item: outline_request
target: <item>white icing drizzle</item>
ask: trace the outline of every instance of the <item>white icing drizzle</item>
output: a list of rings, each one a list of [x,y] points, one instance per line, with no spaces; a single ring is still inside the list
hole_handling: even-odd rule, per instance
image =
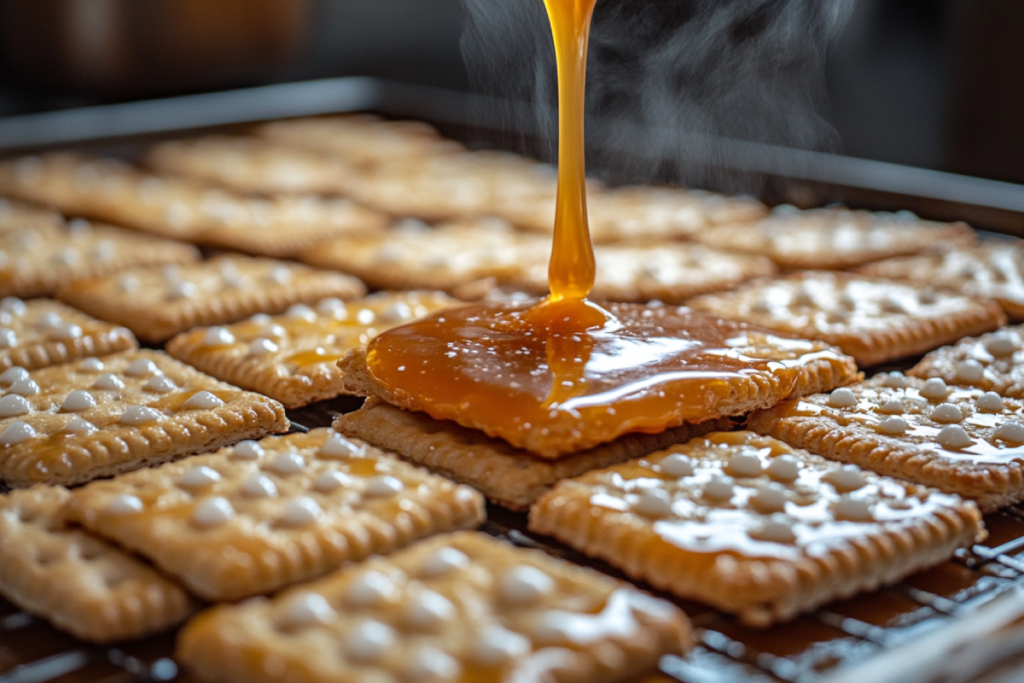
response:
[[[732,475],[739,477],[748,478],[761,476],[762,472],[762,463],[756,452],[750,450],[742,449],[732,454],[728,462],[727,468]]]
[[[21,421],[14,421],[7,426],[0,436],[0,444],[7,446],[11,446],[19,444],[37,435],[36,430],[30,425]]]
[[[785,492],[776,485],[760,485],[755,495],[750,498],[750,503],[755,510],[761,513],[765,514],[777,512],[781,512],[785,509],[786,499]]]
[[[126,494],[122,494],[116,496],[109,501],[104,509],[104,513],[115,515],[125,515],[138,513],[144,511],[144,504],[138,497]]]
[[[843,495],[835,502],[834,509],[834,514],[837,519],[861,522],[871,521],[873,518],[873,513],[870,505],[868,501]]]
[[[715,501],[724,502],[728,501],[732,498],[734,491],[734,486],[732,480],[728,478],[715,475],[703,486],[703,495],[710,500]]]
[[[635,512],[643,516],[655,518],[666,517],[672,513],[672,497],[668,492],[662,489],[654,488],[644,488],[639,492],[637,502],[631,507]]]
[[[1015,443],[1024,443],[1024,424],[1016,422],[1007,422],[995,429],[993,433],[993,438],[999,440]]]
[[[235,445],[233,449],[232,454],[235,458],[245,460],[256,460],[263,456],[265,452],[263,448],[255,440],[245,440]]]
[[[760,524],[748,530],[748,535],[756,540],[768,542],[786,544],[793,543],[796,539],[796,535],[792,525],[783,519],[773,518],[765,520]]]
[[[311,592],[302,592],[291,597],[285,604],[280,618],[284,626],[291,628],[299,628],[312,625],[329,623],[337,618],[337,614],[328,601],[320,594]]]
[[[796,480],[799,474],[799,462],[793,457],[789,455],[782,455],[771,459],[768,465],[767,470],[769,477],[777,481],[787,483]]]
[[[104,363],[98,359],[93,357],[89,357],[81,361],[78,368],[80,372],[86,372],[91,373],[102,372],[105,368]]]
[[[124,374],[135,377],[141,377],[161,374],[160,370],[152,360],[144,358],[139,358],[130,363],[126,369]]]
[[[833,486],[837,491],[844,492],[853,491],[862,488],[867,483],[863,472],[857,467],[853,465],[844,465],[827,473],[822,479]]]
[[[883,379],[883,385],[888,388],[905,388],[909,386],[909,381],[903,373],[899,372],[891,372]]]
[[[241,492],[245,495],[252,498],[274,498],[279,494],[273,481],[268,477],[258,474],[253,474],[244,481],[240,488]]]
[[[455,615],[455,607],[447,598],[431,590],[424,590],[410,600],[406,608],[405,619],[411,627],[422,630],[433,630]]]
[[[30,375],[28,371],[21,367],[15,366],[10,368],[9,368],[0,375],[0,384],[10,385],[19,380],[24,379],[30,379]]]
[[[314,322],[317,317],[316,313],[309,306],[302,304],[295,304],[286,310],[286,315],[291,318],[300,319],[309,322]]]
[[[377,621],[366,620],[361,622],[350,631],[345,638],[344,647],[346,654],[352,659],[358,662],[370,663],[381,660],[397,639],[395,631],[390,627]]]
[[[678,478],[694,475],[694,468],[691,460],[688,456],[677,453],[673,453],[662,459],[659,464],[660,470],[667,475]]]
[[[161,375],[151,378],[143,387],[145,390],[158,393],[168,393],[178,388],[171,379],[165,376]]]
[[[346,592],[346,602],[355,607],[367,607],[379,605],[393,599],[397,595],[398,590],[391,578],[381,572],[371,570],[363,573],[356,577],[349,586]]]
[[[318,450],[318,456],[325,458],[343,458],[363,455],[365,449],[337,433],[331,433]]]
[[[99,377],[93,385],[94,388],[105,390],[119,390],[124,389],[125,385],[123,381],[116,375],[109,373],[105,373]]]
[[[78,412],[96,407],[97,404],[95,399],[89,392],[82,390],[77,390],[70,393],[65,399],[61,407],[62,411],[69,412]]]
[[[364,491],[364,495],[371,497],[389,497],[401,492],[404,488],[402,481],[392,476],[386,475],[369,478]]]
[[[18,342],[16,333],[10,329],[4,328],[0,330],[0,348],[5,349],[9,349],[17,346]]]
[[[534,603],[554,590],[555,585],[550,576],[538,568],[528,565],[520,565],[513,568],[502,577],[499,590],[502,599],[507,602],[525,605]]]
[[[67,422],[63,431],[74,434],[86,434],[96,431],[97,429],[93,424],[80,418],[76,417]]]
[[[949,425],[942,428],[936,436],[936,441],[940,446],[950,449],[961,449],[971,445],[975,442],[960,425]]]
[[[10,385],[9,390],[11,394],[15,394],[23,396],[31,396],[39,393],[40,389],[39,385],[32,378],[22,378],[16,380]]]
[[[208,329],[205,333],[202,340],[202,345],[206,347],[213,347],[230,345],[235,343],[235,337],[230,331],[223,327],[219,326],[215,326]]]
[[[944,380],[940,378],[929,378],[919,392],[922,397],[932,400],[940,400],[946,398],[949,392],[948,388]]]
[[[249,354],[255,356],[260,356],[272,354],[278,352],[280,347],[271,340],[264,338],[259,338],[250,343],[249,348]]]
[[[1001,396],[990,391],[985,393],[977,399],[976,403],[978,410],[985,412],[996,413],[1002,413],[1005,409],[1005,405]]]
[[[891,398],[884,401],[879,408],[879,412],[889,415],[897,415],[904,414],[906,411],[904,404],[899,399]]]
[[[322,516],[323,511],[316,501],[304,495],[293,500],[286,505],[280,518],[281,523],[288,526],[304,526],[315,523]]]
[[[881,421],[878,425],[879,431],[885,434],[892,435],[903,435],[909,428],[909,424],[905,419],[898,417],[891,417]]]
[[[324,493],[329,493],[341,487],[345,487],[350,486],[352,482],[350,477],[343,473],[336,471],[327,471],[322,473],[314,480],[313,485],[314,490]]]
[[[212,409],[225,405],[224,401],[209,391],[199,391],[182,404],[184,408]]]
[[[828,405],[834,408],[851,408],[857,406],[857,399],[853,392],[848,388],[843,387],[833,391],[829,396]]]
[[[203,500],[194,509],[192,519],[194,525],[205,528],[210,528],[220,526],[230,521],[235,515],[234,509],[229,501],[222,497],[211,497]]]
[[[198,466],[187,471],[177,479],[177,485],[186,488],[202,488],[213,484],[221,480],[221,475],[215,470],[207,466]]]
[[[438,648],[427,646],[422,646],[413,650],[405,666],[405,675],[408,680],[426,683],[443,683],[456,680],[462,674],[462,667],[458,660]]]
[[[1007,334],[993,334],[986,339],[984,343],[986,350],[993,356],[998,358],[1008,356],[1014,353],[1018,346],[1016,340],[1011,336]]]
[[[303,471],[306,465],[305,461],[301,455],[293,451],[289,451],[281,453],[268,463],[266,465],[267,468],[280,475],[286,475],[295,474]]]
[[[32,406],[24,397],[15,394],[11,394],[0,398],[0,418],[14,417],[26,414],[32,410]]]
[[[420,574],[425,577],[432,578],[444,576],[456,571],[460,571],[469,567],[470,563],[469,557],[457,549],[449,547],[441,547],[428,556],[421,567]]]
[[[158,411],[149,407],[135,405],[126,409],[119,419],[119,423],[135,426],[143,425],[157,421],[162,418],[162,414]]]
[[[529,639],[522,635],[495,624],[486,626],[481,630],[473,652],[473,657],[476,662],[483,665],[492,666],[502,664],[525,655],[532,650],[532,645]]]
[[[964,417],[959,407],[949,403],[943,403],[933,409],[929,416],[933,421],[944,424],[948,424],[959,423],[963,421]]]

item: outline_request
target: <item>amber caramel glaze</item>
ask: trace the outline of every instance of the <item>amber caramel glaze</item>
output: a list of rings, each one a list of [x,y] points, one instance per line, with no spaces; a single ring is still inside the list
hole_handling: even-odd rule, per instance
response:
[[[606,310],[585,302],[569,300],[532,308],[530,304],[475,306],[444,310],[414,323],[385,332],[368,345],[366,368],[389,402],[480,430],[544,457],[553,458],[608,442],[628,432],[658,432],[679,424],[738,414],[786,397],[807,381],[808,366],[817,362],[827,365],[831,378],[842,384],[855,374],[852,361],[819,342],[784,339],[737,322],[727,322],[688,308],[613,304]]]

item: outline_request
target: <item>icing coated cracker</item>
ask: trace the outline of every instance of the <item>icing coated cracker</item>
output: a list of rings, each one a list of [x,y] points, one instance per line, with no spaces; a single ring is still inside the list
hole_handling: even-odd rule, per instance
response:
[[[748,625],[767,626],[827,602],[896,581],[915,571],[944,561],[957,549],[984,537],[978,507],[957,497],[831,462],[751,432],[716,433],[639,459],[562,482],[535,504],[530,514],[530,529],[551,535],[592,556],[606,560],[633,577],[686,598],[696,599],[737,615]]]
[[[378,333],[458,302],[440,293],[424,292],[406,292],[398,294],[384,293],[346,303],[336,299],[326,299],[313,306],[297,305],[284,314],[273,317],[262,315],[222,328],[201,328],[181,334],[168,343],[167,350],[170,355],[218,378],[244,388],[254,390],[281,401],[287,408],[295,408],[339,395],[342,391],[337,363],[348,351],[363,346]]]
[[[785,401],[773,408],[755,413],[747,420],[750,428],[835,460],[849,462],[886,475],[920,483],[976,500],[983,510],[990,510],[1024,499],[1024,402],[980,390],[949,386],[940,378],[924,380],[893,373],[879,375],[866,382],[793,401]]]
[[[200,263],[179,267],[147,268],[80,281],[58,293],[61,299],[99,318],[120,323],[133,330],[140,339],[157,342],[196,326],[232,322],[260,313],[280,313],[296,304],[314,304],[325,298],[351,299],[366,293],[362,283],[346,275],[314,270],[294,263],[237,256],[222,256]]]
[[[1005,323],[1005,317],[996,303],[880,280],[828,272],[804,272],[776,280],[755,283],[730,292],[700,297],[687,304],[725,318],[738,320],[801,337],[826,341],[852,356],[864,367],[924,352],[967,335],[995,329]]]
[[[462,533],[443,536],[345,570],[275,597],[212,610],[194,619],[180,635],[177,651],[182,661],[201,677],[233,683],[301,678],[312,683],[341,680],[440,683],[470,681],[557,681],[561,683],[609,683],[631,679],[654,669],[662,655],[679,654],[690,645],[690,628],[685,616],[675,607],[589,569],[577,567],[535,551],[516,548],[481,534]]]
[[[0,375],[0,478],[14,488],[40,483],[72,485],[209,450],[247,438],[256,438],[289,428],[283,409],[276,401],[221,383],[159,352],[140,350],[78,361],[29,372],[13,366]]]
[[[928,355],[910,371],[912,375],[923,378],[940,377],[948,384],[974,387],[993,392],[1008,398],[1024,399],[1024,327],[1011,327],[975,338],[967,338],[952,346],[942,348]]]
[[[68,516],[93,531],[143,555],[180,580],[195,594],[211,600],[231,600],[271,592],[291,584],[312,579],[348,562],[391,551],[413,541],[440,532],[474,527],[484,520],[483,498],[474,491],[392,458],[371,447],[345,439],[325,428],[310,432],[244,443],[218,452],[125,475],[111,481],[96,482],[75,492],[68,506]]]
[[[62,508],[70,495],[66,489],[40,486],[0,496],[0,594],[23,609],[40,616],[82,640],[103,643],[139,638],[168,629],[186,618],[198,605],[184,590],[129,554],[79,529],[68,526],[62,520]]]

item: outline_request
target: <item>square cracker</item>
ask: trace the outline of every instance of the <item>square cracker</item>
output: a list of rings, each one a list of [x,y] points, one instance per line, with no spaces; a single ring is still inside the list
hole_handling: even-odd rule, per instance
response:
[[[975,338],[967,338],[954,345],[939,349],[927,355],[908,373],[916,377],[924,378],[939,377],[949,384],[975,387],[996,393],[1007,398],[1024,399],[1024,327],[1017,326]]]
[[[139,638],[166,630],[183,620],[199,606],[182,588],[158,573],[142,561],[78,528],[68,526],[62,519],[62,509],[70,494],[63,488],[38,486],[0,496],[0,594],[23,609],[40,616],[82,640],[103,643]]]
[[[210,450],[245,439],[287,430],[289,425],[282,406],[271,399],[240,390],[202,374],[160,352],[139,350],[31,371],[13,367],[0,376],[0,478],[12,487],[25,487],[37,483],[73,485]]]
[[[262,314],[224,328],[230,336],[223,339],[208,339],[209,328],[201,328],[178,335],[167,344],[166,350],[172,356],[217,378],[243,388],[254,390],[278,400],[291,409],[344,394],[340,384],[341,372],[336,363],[350,350],[361,347],[382,331],[459,302],[441,293],[429,292],[403,292],[399,293],[381,293],[347,303],[334,299],[323,300],[313,308],[297,304],[284,315],[271,317]]]
[[[451,421],[438,421],[423,413],[402,410],[372,397],[359,410],[338,416],[334,428],[347,436],[358,438],[479,490],[489,499],[512,510],[523,511],[558,481],[646,454],[709,432],[729,428],[732,424],[723,418],[695,425],[683,425],[655,434],[629,434],[609,443],[553,461],[536,457],[499,439],[490,438],[481,432],[463,427]]]
[[[177,267],[149,268],[78,281],[57,293],[60,299],[101,319],[119,323],[133,330],[141,340],[160,342],[178,333],[197,326],[233,322],[259,313],[278,314],[295,304],[314,304],[326,298],[352,299],[366,293],[362,283],[346,275],[310,269],[295,263],[230,255],[225,255],[204,262]]]
[[[694,238],[714,248],[760,254],[772,258],[782,269],[843,269],[890,257],[931,252],[941,249],[971,246],[977,241],[973,230],[964,223],[947,224],[923,221],[912,215],[874,213],[841,209],[818,209],[800,212],[790,208],[776,212],[758,223],[719,226],[697,233]]]
[[[234,683],[300,679],[310,683],[398,681],[444,683],[463,681],[556,681],[560,683],[610,683],[629,680],[655,669],[662,655],[681,653],[691,645],[689,621],[677,607],[594,571],[549,557],[539,551],[517,548],[479,533],[462,533],[443,536],[339,572],[271,599],[217,608],[198,616],[180,634],[177,653],[185,665],[205,680]]]
[[[743,321],[803,338],[820,339],[854,357],[859,365],[868,366],[922,353],[965,336],[993,330],[1005,324],[1005,317],[997,303],[878,279],[819,271],[794,274],[777,280],[757,282],[730,292],[705,296],[689,301],[689,305],[725,318]]]
[[[785,402],[749,416],[749,428],[823,456],[976,500],[986,512],[1024,499],[1024,401],[985,394],[982,390],[949,387],[940,379],[923,380],[892,373],[827,393]]]
[[[248,443],[214,453],[92,484],[75,491],[67,507],[68,518],[152,560],[157,566],[180,579],[193,593],[210,600],[232,600],[272,592],[291,584],[313,579],[344,564],[391,551],[420,538],[446,531],[475,527],[484,520],[484,499],[470,488],[457,485],[369,447],[349,441],[326,428]]]
[[[1011,319],[1018,322],[1024,321],[1024,240],[990,240],[970,249],[957,249],[938,254],[901,258],[894,258],[865,266],[857,272],[870,276],[913,282],[928,286],[941,287],[969,295],[993,299],[999,302]]]
[[[199,251],[190,245],[102,225],[94,225],[82,219],[76,219],[67,224],[41,224],[7,232],[0,232],[0,295],[26,297],[52,295],[60,288],[82,278],[100,276],[138,266],[194,263],[200,259]]]
[[[642,458],[563,482],[536,503],[530,514],[530,530],[554,536],[574,547],[623,569],[627,574],[685,598],[696,599],[735,614],[748,625],[763,627],[830,601],[883,585],[948,559],[957,548],[972,544],[984,536],[978,507],[957,497],[839,465],[751,432],[716,433]]]
[[[128,329],[100,321],[55,301],[36,299],[26,302],[7,296],[0,303],[0,372],[14,366],[31,370],[64,363],[92,356],[101,356],[136,348],[136,340]]]

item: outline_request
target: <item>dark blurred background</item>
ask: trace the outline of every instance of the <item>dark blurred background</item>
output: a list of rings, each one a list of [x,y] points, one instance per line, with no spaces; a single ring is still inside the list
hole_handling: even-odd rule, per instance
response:
[[[0,116],[91,104],[332,76],[368,75],[457,89],[470,87],[459,44],[464,11],[460,0],[0,0]],[[823,113],[837,132],[841,151],[849,155],[1024,183],[1024,0],[825,0],[853,3],[854,11],[829,52],[826,66],[827,98]],[[775,0],[749,0],[752,11]],[[687,0],[642,0],[660,5]]]

